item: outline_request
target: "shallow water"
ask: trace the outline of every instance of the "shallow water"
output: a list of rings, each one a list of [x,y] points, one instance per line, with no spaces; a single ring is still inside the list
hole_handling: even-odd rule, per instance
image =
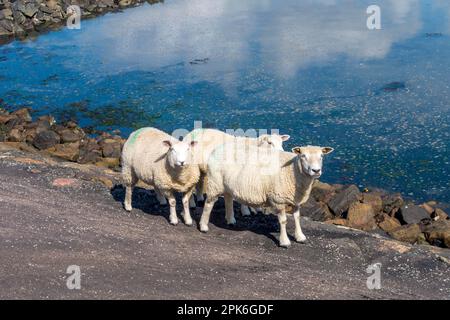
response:
[[[446,1],[390,0],[378,1],[381,11],[381,30],[368,30],[366,8],[373,2],[356,0],[284,0],[215,0],[168,0],[165,4],[148,5],[82,22],[81,30],[63,30],[43,35],[33,41],[16,42],[0,47],[0,95],[8,104],[32,106],[38,113],[52,113],[61,118],[77,117],[83,125],[92,125],[101,128],[120,128],[125,136],[134,128],[150,125],[169,131],[179,128],[192,129],[194,120],[203,120],[203,126],[222,128],[275,128],[292,136],[286,148],[301,144],[332,145],[336,150],[325,163],[324,181],[382,187],[421,200],[433,199],[450,202],[450,129],[450,3]]]

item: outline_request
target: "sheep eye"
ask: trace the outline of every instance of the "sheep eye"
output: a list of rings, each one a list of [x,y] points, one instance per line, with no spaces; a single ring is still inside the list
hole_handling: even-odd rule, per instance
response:
[[[270,145],[274,144],[270,141],[268,141],[268,144]]]
[[[301,158],[306,159],[306,155],[304,153],[303,155],[302,153]]]

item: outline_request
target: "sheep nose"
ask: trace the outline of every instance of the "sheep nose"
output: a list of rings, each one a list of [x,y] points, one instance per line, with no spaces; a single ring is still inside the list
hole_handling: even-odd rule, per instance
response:
[[[185,161],[180,161],[180,166],[184,166]]]
[[[321,169],[312,169],[313,173],[317,173],[315,174],[320,173]]]

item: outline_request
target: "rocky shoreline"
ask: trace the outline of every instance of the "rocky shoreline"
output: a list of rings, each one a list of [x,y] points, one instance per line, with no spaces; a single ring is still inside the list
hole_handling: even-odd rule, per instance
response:
[[[72,5],[79,5],[81,12],[81,19],[85,19],[95,17],[106,13],[120,10],[126,8],[140,5],[146,2],[152,4],[162,1],[158,0],[100,0],[96,1],[88,0],[0,0],[0,45],[16,39],[22,39],[34,36],[45,31],[57,29],[65,25],[67,19],[71,13],[68,13],[68,7]]]
[[[361,190],[355,185],[330,184],[319,182],[313,188],[312,196],[302,209],[302,216],[308,217],[313,220],[341,226],[345,228],[351,228],[388,235],[397,240],[415,244],[427,244],[441,247],[450,248],[450,223],[447,205],[431,201],[417,205],[412,201],[405,199],[399,194],[393,194],[380,189],[372,190]],[[125,140],[118,131],[112,133],[97,131],[93,132],[82,128],[73,120],[58,124],[52,116],[42,116],[33,121],[28,108],[21,108],[14,111],[8,111],[3,108],[0,112],[0,142],[17,145],[22,149],[27,149],[45,156],[83,164],[94,164],[95,166],[119,171],[121,150]],[[110,188],[115,187],[112,181],[102,181]]]

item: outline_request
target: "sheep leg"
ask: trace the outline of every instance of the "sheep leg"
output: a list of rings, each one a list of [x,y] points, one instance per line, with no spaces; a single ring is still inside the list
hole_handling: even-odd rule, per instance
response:
[[[209,224],[210,215],[214,205],[218,198],[217,196],[213,197],[212,197],[208,195],[207,199],[206,199],[201,218],[200,223],[200,231],[203,232],[208,232],[209,230],[208,224]]]
[[[232,225],[236,224],[236,220],[234,216],[233,199],[231,195],[227,194],[224,195],[226,214],[226,220],[227,224]]]
[[[193,195],[192,193],[189,199],[189,207],[192,208],[196,208],[196,202]]]
[[[192,188],[186,192],[183,196],[182,200],[183,206],[183,217],[185,224],[191,226],[193,223],[190,213],[190,208],[189,208],[192,197],[192,194],[194,190],[194,188]]]
[[[291,244],[291,243],[288,237],[286,228],[287,222],[287,218],[285,210],[284,209],[278,212],[278,218],[280,226],[280,230],[279,243],[281,247],[283,247],[288,248]]]
[[[122,171],[122,174],[126,190],[125,195],[124,203],[124,207],[126,211],[131,211],[132,209],[132,198],[133,188],[137,181],[137,177],[135,175],[133,171],[130,167],[124,167]]]
[[[167,203],[166,197],[164,197],[164,195],[156,188],[154,189],[158,202],[159,200],[160,205],[166,205]]]
[[[249,207],[245,205],[241,205],[241,212],[242,216],[250,216],[251,214]]]
[[[298,242],[305,242],[306,240],[306,236],[303,234],[300,223],[300,211],[298,207],[293,214],[295,223],[295,240]]]
[[[197,201],[204,201],[205,199],[204,200],[203,190],[203,186],[204,182],[202,177],[201,177],[196,186],[196,193]]]
[[[169,220],[170,224],[175,225],[179,224],[178,223],[178,221],[176,209],[176,201],[175,197],[173,193],[169,191],[162,192],[168,200],[170,209]]]

